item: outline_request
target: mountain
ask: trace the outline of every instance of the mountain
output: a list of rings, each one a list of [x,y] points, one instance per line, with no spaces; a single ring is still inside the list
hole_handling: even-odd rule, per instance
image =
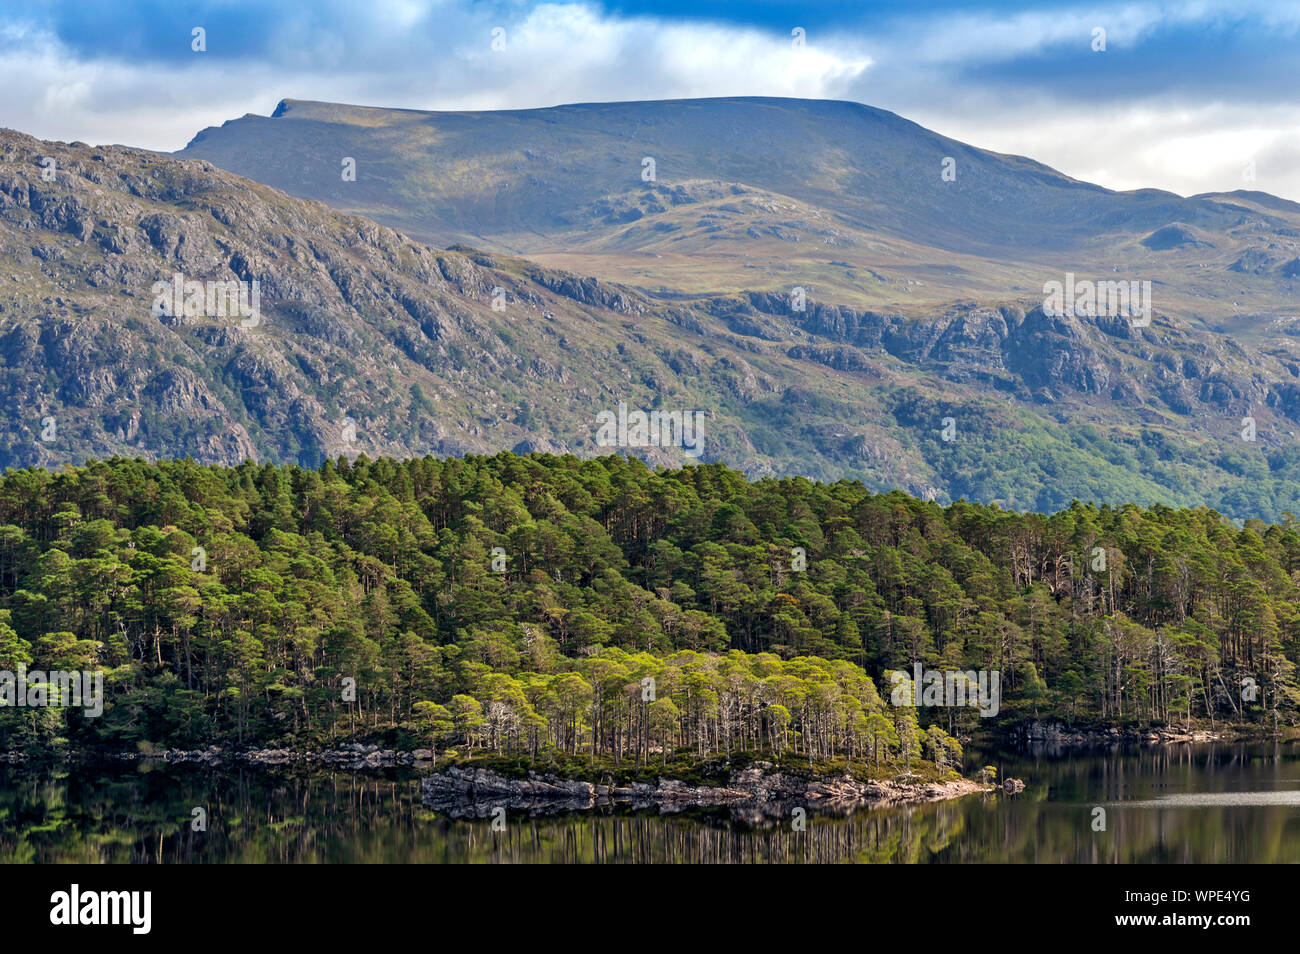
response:
[[[1279,318],[1254,342],[1161,311],[1146,328],[1125,319],[1046,315],[1040,301],[975,297],[919,308],[913,302],[873,308],[812,298],[797,311],[787,291],[755,290],[662,294],[496,251],[431,247],[381,224],[241,178],[210,163],[126,148],[53,143],[0,131],[0,385],[0,466],[58,465],[92,456],[191,457],[204,462],[274,461],[313,465],[330,456],[488,453],[505,449],[595,456],[616,449],[662,465],[692,462],[682,446],[602,446],[600,414],[659,409],[703,416],[700,460],[725,462],[752,476],[846,477],[944,502],[961,497],[1047,511],[1081,500],[1213,505],[1240,519],[1300,509],[1300,462],[1293,435],[1300,413],[1300,361],[1292,354],[1291,323]],[[256,319],[155,307],[176,278],[260,290]],[[1291,211],[1247,196],[1197,199],[1206,216],[1188,230],[1223,241],[1215,223],[1227,212],[1261,224]],[[1054,189],[1096,192],[1026,163],[1022,170]],[[1225,269],[1243,284],[1275,280]]]
[[[925,310],[957,300],[1041,300],[1041,285],[1066,273],[1153,281],[1159,310],[1191,322],[1251,336],[1260,322],[1295,314],[1300,284],[1287,265],[1300,255],[1300,207],[1256,191],[1182,198],[1153,188],[1120,193],[1075,180],[1029,159],[997,154],[952,140],[886,111],[855,103],[773,98],[730,98],[574,105],[532,110],[427,112],[283,100],[269,117],[249,115],[200,132],[178,156],[200,159],[292,194],[358,213],[437,246],[461,242],[624,283],[659,296],[805,288],[813,299],[829,303]],[[352,160],[355,181],[344,180],[344,160]],[[652,159],[654,182],[642,180]]]

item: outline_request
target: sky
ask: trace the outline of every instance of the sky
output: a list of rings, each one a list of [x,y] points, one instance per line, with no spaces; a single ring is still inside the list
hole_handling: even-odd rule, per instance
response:
[[[1183,194],[1253,188],[1300,201],[1300,0],[1198,0],[1106,3],[1038,2],[770,2],[477,2],[473,0],[255,0],[100,2],[0,0],[0,124],[46,139],[132,145],[168,151],[181,148],[201,129],[249,113],[268,115],[283,97],[420,109],[530,108],[577,102],[748,95],[844,99],[884,108],[974,146],[1032,157],[1069,175],[1116,189],[1160,188]]]

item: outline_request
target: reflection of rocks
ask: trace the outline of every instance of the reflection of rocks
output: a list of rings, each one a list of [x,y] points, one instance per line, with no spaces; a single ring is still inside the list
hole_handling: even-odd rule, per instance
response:
[[[660,779],[656,785],[637,781],[627,786],[601,785],[533,773],[526,779],[509,779],[484,769],[451,768],[422,779],[423,801],[427,806],[448,812],[453,818],[484,818],[498,807],[547,814],[588,809],[618,803],[636,809],[656,809],[665,814],[696,808],[728,807],[737,820],[755,821],[787,815],[794,806],[841,814],[870,805],[922,802],[963,796],[990,788],[965,779],[945,782],[862,781],[849,777],[807,779],[771,770],[771,764],[761,763],[754,767],[733,773],[725,786],[691,786],[674,779]]]
[[[510,814],[522,813],[532,817],[559,815],[590,809],[596,805],[597,801],[577,799],[504,797],[480,801],[461,799],[429,802],[426,797],[425,805],[442,812],[453,820],[485,820],[493,817],[498,809],[505,808]]]
[[[1021,793],[1025,790],[1025,784],[1022,780],[1015,778],[1005,778],[1002,783],[1003,792],[1009,795],[1017,795]]]
[[[349,768],[381,768],[399,766],[417,766],[432,760],[433,752],[427,748],[410,751],[383,750],[376,745],[354,744],[346,744],[335,750],[303,751],[282,748],[226,752],[214,745],[202,750],[170,750],[142,753],[122,753],[112,757],[124,761],[142,761],[157,760],[172,763],[197,762],[217,764],[227,760],[266,765],[283,765],[293,763],[318,763]]]

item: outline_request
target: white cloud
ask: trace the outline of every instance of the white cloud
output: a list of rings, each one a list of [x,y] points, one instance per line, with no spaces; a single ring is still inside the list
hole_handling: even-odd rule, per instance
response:
[[[438,12],[437,55],[378,58],[383,70],[284,70],[270,64],[224,60],[199,54],[177,65],[78,60],[50,34],[30,32],[0,60],[0,87],[13,92],[0,112],[0,123],[45,138],[124,143],[168,151],[181,148],[200,128],[251,112],[266,113],[283,97],[426,109],[529,108],[575,102],[736,95],[823,97],[838,95],[870,67],[870,57],[824,45],[793,49],[790,40],[756,30],[716,24],[667,23],[653,18],[615,18],[585,6],[550,4],[536,7],[520,22],[499,24],[490,13],[453,6]],[[317,62],[339,62],[331,35],[311,38]],[[507,28],[505,51],[491,50],[491,29],[498,24]],[[423,8],[408,3],[397,8],[401,22],[414,23]],[[276,45],[293,41],[282,35]]]
[[[1061,110],[1058,104],[1041,101],[1000,107],[992,103],[983,108],[937,108],[909,117],[952,137],[993,151],[1029,156],[1075,178],[1120,190],[1157,187],[1185,195],[1204,192],[1254,189],[1300,200],[1300,104],[1271,104],[1244,111],[1239,104],[1216,103],[1193,107],[1173,104],[1120,104],[1083,110]],[[1255,181],[1243,178],[1243,168],[1253,160]]]
[[[1162,20],[1159,10],[1149,6],[1120,8],[1115,10],[1033,12],[998,18],[988,15],[961,14],[935,17],[906,49],[909,62],[929,64],[965,64],[1003,61],[1017,57],[1073,45],[1084,51],[1092,50],[1094,28],[1105,30],[1106,49],[1131,47],[1137,44],[1143,35]]]

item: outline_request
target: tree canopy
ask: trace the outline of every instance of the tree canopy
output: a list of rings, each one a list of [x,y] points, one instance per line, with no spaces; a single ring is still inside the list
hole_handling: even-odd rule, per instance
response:
[[[863,760],[916,755],[951,763],[958,737],[980,721],[976,709],[898,709],[889,703],[887,673],[913,666],[1001,673],[1001,720],[1037,715],[1113,722],[1292,721],[1296,710],[1300,542],[1294,519],[1236,527],[1211,510],[1074,505],[1050,517],[961,502],[944,507],[899,493],[873,494],[857,482],[819,483],[800,478],[751,481],[719,464],[655,471],[636,459],[501,455],[460,459],[328,461],[317,470],[249,463],[236,467],[114,459],[60,471],[10,470],[0,477],[0,669],[104,669],[106,711],[96,720],[70,710],[0,710],[0,748],[67,741],[102,746],[297,743],[397,731],[436,747],[463,746],[536,758],[545,751],[644,761],[683,751],[702,755],[755,750]]]

